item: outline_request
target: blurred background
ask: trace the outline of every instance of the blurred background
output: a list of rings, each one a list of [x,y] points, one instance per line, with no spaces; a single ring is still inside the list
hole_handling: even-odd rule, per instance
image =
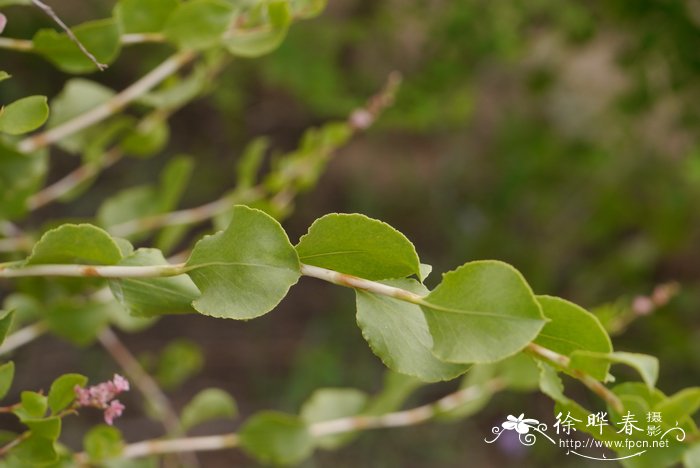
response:
[[[198,206],[231,188],[234,164],[249,140],[266,134],[278,150],[292,150],[306,128],[346,116],[380,88],[390,72],[398,69],[405,79],[394,104],[373,127],[339,151],[314,190],[300,197],[285,225],[294,243],[314,219],[329,212],[359,212],[388,222],[412,239],[424,262],[434,264],[436,276],[472,259],[500,259],[520,269],[537,293],[556,294],[602,313],[631,318],[614,339],[616,349],[657,355],[661,361],[660,389],[669,394],[700,380],[700,0],[509,0],[333,0],[320,18],[295,24],[283,45],[268,57],[231,62],[210,94],[178,112],[171,121],[171,142],[155,159],[123,161],[105,172],[91,190],[71,204],[46,206],[21,223],[25,226],[41,227],[50,219],[91,217],[103,199],[115,191],[154,180],[171,155],[184,152],[195,156],[197,169],[182,206]],[[315,388],[349,386],[375,393],[382,385],[383,365],[370,351],[355,324],[353,293],[303,279],[276,311],[249,323],[190,316],[167,317],[140,333],[119,335],[147,366],[151,366],[178,408],[203,387],[222,387],[236,396],[244,416],[264,408],[294,412]],[[507,413],[552,420],[552,402],[537,393],[508,393],[496,396],[479,415],[462,421],[364,433],[352,444],[336,452],[321,452],[303,466],[441,467],[584,466],[581,462],[541,444],[527,452],[482,442]],[[75,371],[91,376],[109,376],[117,368],[99,346],[76,347],[52,336],[16,351],[14,360],[23,365],[14,388],[41,388],[61,372]],[[15,76],[0,88],[2,102],[30,93],[56,96],[68,77],[39,58],[2,50],[0,64]],[[108,71],[88,77],[121,90],[169,53],[160,45],[130,47]],[[113,1],[65,0],[54,5],[69,25],[110,15]],[[638,319],[630,307],[634,298],[672,280],[681,290],[668,304]],[[160,426],[141,415],[136,393],[119,425],[130,441],[160,435]],[[39,12],[8,8],[7,37],[27,37],[50,22]],[[235,451],[200,455],[203,466],[254,466],[250,460]],[[425,386],[408,403],[419,404],[446,394],[456,383]],[[57,153],[52,159],[51,181],[79,165],[75,158]],[[212,423],[195,433],[231,430],[237,423]],[[178,372],[156,370],[163,358],[178,362]],[[70,423],[77,442],[84,429],[77,420]],[[98,416],[83,415],[84,424],[97,422]],[[582,404],[591,397],[581,391]]]

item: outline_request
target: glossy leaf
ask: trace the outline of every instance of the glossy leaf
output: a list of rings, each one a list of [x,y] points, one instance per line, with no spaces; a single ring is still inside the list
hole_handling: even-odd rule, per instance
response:
[[[421,307],[425,314],[433,340],[433,353],[440,359],[448,362],[465,363],[494,362],[514,354],[522,349],[538,335],[545,323],[545,318],[530,288],[517,270],[505,263],[494,261],[479,261],[466,264],[455,270],[444,275],[442,283],[425,298]]]
[[[453,379],[467,371],[468,365],[442,362],[431,353],[433,342],[425,317],[419,306],[388,297],[357,290],[357,322],[371,348],[387,367],[397,372],[414,376],[427,382]],[[386,284],[408,290],[421,295],[427,294],[428,290],[414,279],[385,281]]]
[[[151,33],[160,32],[163,28],[170,14],[179,4],[178,0],[119,0],[114,9],[114,16],[118,23],[123,34],[140,33]]]
[[[11,361],[0,365],[0,401],[6,396],[10,389],[14,378],[14,374],[15,368],[14,363]]]
[[[275,307],[299,279],[300,269],[297,255],[286,234],[277,221],[261,211],[238,205],[233,211],[231,224],[226,230],[204,238],[197,243],[187,263],[187,267],[193,269],[188,273],[203,295],[192,303],[201,314],[224,318],[251,319],[267,313]]]
[[[238,409],[235,401],[226,391],[215,388],[211,388],[200,391],[183,409],[181,416],[181,422],[184,429],[187,430],[198,425],[210,420],[234,418],[238,413]]]
[[[265,411],[252,416],[239,431],[240,443],[242,449],[261,463],[276,464],[298,464],[312,454],[314,446],[313,439],[305,423],[299,418],[295,416],[277,412]]]
[[[53,29],[41,29],[34,35],[33,42],[34,50],[63,71],[76,74],[97,71],[96,66],[65,33],[61,33]],[[111,64],[119,54],[121,47],[119,28],[114,20],[110,19],[99,20],[87,22],[72,28],[75,35],[89,52],[102,64]]]
[[[167,38],[182,48],[199,50],[209,48],[218,44],[231,21],[234,9],[232,5],[222,0],[192,0],[179,5],[168,18],[164,31]]]
[[[49,116],[49,109],[46,96],[30,96],[18,100],[0,109],[0,132],[14,135],[18,135],[30,132],[40,127],[45,123]]]
[[[569,356],[575,351],[588,351],[600,353],[612,353],[612,346],[608,335],[596,317],[579,306],[560,298],[548,296],[536,296],[546,318],[549,319],[534,342],[544,347],[563,355]],[[599,380],[604,380],[609,370],[609,363],[604,361],[597,361],[579,369]]]
[[[364,392],[351,388],[323,388],[315,391],[303,405],[300,411],[300,417],[308,424],[353,416],[360,414],[367,404],[368,398]],[[317,438],[315,442],[318,447],[329,450],[338,448],[351,438],[351,434],[344,434],[330,435]]]
[[[57,228],[47,231],[35,245],[26,263],[30,264],[83,264],[112,265],[118,263],[122,257],[120,248],[108,233],[98,227],[88,224],[64,224]]]
[[[199,291],[188,275],[178,275],[180,276],[157,278],[137,278],[110,280],[110,287],[115,297],[123,307],[133,315],[147,317],[161,315],[194,312],[191,305],[192,301],[200,295]],[[141,266],[164,265],[169,264],[159,250],[142,248],[136,251],[119,262],[119,265],[128,266]]]
[[[74,401],[76,397],[74,389],[77,385],[83,387],[87,384],[87,377],[79,374],[65,374],[56,379],[51,385],[48,396],[48,404],[49,408],[54,415],[66,408]]]
[[[371,280],[400,278],[412,275],[420,275],[420,263],[414,246],[404,235],[387,224],[360,214],[330,214],[318,219],[313,223],[306,234],[302,236],[296,247],[301,262],[318,267],[326,268]]]

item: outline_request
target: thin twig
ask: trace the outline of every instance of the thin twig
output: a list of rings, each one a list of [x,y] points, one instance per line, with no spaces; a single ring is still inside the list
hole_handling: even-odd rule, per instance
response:
[[[443,413],[482,397],[486,393],[494,393],[506,387],[501,379],[494,379],[483,384],[471,386],[452,393],[432,403],[409,409],[375,416],[361,415],[314,423],[308,426],[309,433],[315,438],[337,434],[372,429],[413,426],[426,422]],[[239,434],[233,433],[219,435],[166,440],[154,439],[127,445],[117,459],[130,459],[169,453],[200,451],[213,451],[234,448],[240,444]],[[76,460],[86,460],[86,455],[82,453],[76,455]]]
[[[106,327],[96,336],[103,347],[124,371],[127,376],[134,384],[144,397],[146,401],[156,413],[157,418],[161,421],[169,436],[181,436],[185,434],[178,416],[169,399],[150,375],[140,364],[118,337],[110,328]],[[199,466],[196,457],[186,457],[182,460],[189,466]]]
[[[546,361],[564,370],[581,382],[617,411],[619,414],[625,410],[622,401],[611,391],[600,382],[589,375],[579,370],[570,367],[570,358],[547,348],[541,346],[534,343],[529,343],[526,348],[526,351],[538,358]]]
[[[59,25],[65,32],[70,39],[72,41],[78,46],[82,53],[92,61],[101,72],[109,66],[98,61],[96,57],[89,51],[75,35],[72,31],[61,19],[50,6],[39,0],[32,0],[32,3],[43,11]]]
[[[95,108],[42,133],[28,137],[18,143],[17,148],[24,153],[29,153],[50,145],[70,135],[99,122],[121,110],[130,103],[152,89],[187,63],[194,59],[196,55],[193,51],[181,51],[168,58],[157,67],[130,86]]]
[[[43,322],[38,322],[27,326],[7,336],[5,340],[0,347],[0,355],[6,354],[32,341],[46,333],[48,330],[48,326]]]

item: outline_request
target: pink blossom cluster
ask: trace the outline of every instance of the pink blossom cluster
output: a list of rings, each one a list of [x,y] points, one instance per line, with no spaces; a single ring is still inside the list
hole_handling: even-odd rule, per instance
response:
[[[74,391],[76,395],[76,401],[79,407],[93,407],[104,410],[104,419],[107,424],[112,425],[115,418],[121,416],[125,407],[120,401],[114,398],[119,394],[130,389],[128,380],[116,373],[112,380],[85,388],[78,385],[75,386]]]

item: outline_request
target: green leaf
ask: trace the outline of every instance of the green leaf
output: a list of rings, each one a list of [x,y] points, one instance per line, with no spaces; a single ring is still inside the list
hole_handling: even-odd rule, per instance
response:
[[[27,199],[37,191],[43,184],[48,167],[47,152],[43,151],[29,155],[19,153],[7,147],[0,142],[0,219],[13,219],[24,215],[27,210]]]
[[[232,212],[232,222],[226,230],[200,240],[196,245],[186,267],[193,269],[188,273],[203,295],[192,303],[201,314],[224,318],[251,319],[267,313],[278,304],[300,277],[300,267],[297,254],[279,223],[264,212],[243,206],[236,206]]]
[[[194,312],[191,305],[192,301],[200,295],[199,291],[188,275],[178,275],[180,276],[157,278],[138,278],[110,280],[109,284],[113,294],[119,303],[132,314],[136,316],[147,317],[162,315]],[[120,261],[118,265],[127,266],[143,266],[168,265],[167,261],[159,250],[142,248]]]
[[[4,81],[12,77],[13,76],[4,71],[0,71],[0,82]]]
[[[15,5],[29,5],[31,4],[31,0],[0,0],[0,7],[3,7]]]
[[[88,378],[79,374],[65,374],[56,379],[51,385],[48,396],[48,404],[52,414],[56,414],[66,408],[74,401],[76,397],[74,389],[77,386],[83,387],[86,385]]]
[[[379,415],[394,411],[401,407],[410,395],[418,388],[425,384],[414,377],[386,370],[381,392],[372,398],[363,414],[374,415]]]
[[[570,403],[569,398],[565,396],[563,383],[556,370],[551,366],[543,362],[538,362],[540,369],[540,391],[551,398],[556,402],[566,404]]]
[[[661,412],[664,419],[667,423],[672,424],[686,417],[691,416],[700,409],[700,387],[686,388],[670,396],[655,406],[653,411]]]
[[[169,17],[165,27],[164,32],[167,38],[182,48],[199,50],[209,48],[218,44],[231,21],[234,10],[232,4],[219,0],[191,0],[186,3],[180,4]]]
[[[38,436],[31,436],[24,440],[12,450],[12,454],[18,458],[23,465],[29,467],[45,466],[56,461],[58,457],[54,446],[54,442],[50,439]]]
[[[12,411],[23,421],[34,419],[43,418],[46,412],[47,406],[47,397],[36,392],[30,391],[22,391],[20,399],[20,406]]]
[[[19,135],[30,132],[42,126],[48,118],[49,114],[49,108],[47,104],[47,98],[44,96],[30,96],[18,100],[0,109],[0,131],[12,135]]]
[[[250,188],[256,183],[259,171],[263,162],[266,151],[269,149],[270,143],[268,139],[264,138],[256,138],[247,145],[237,164],[237,187],[239,190]]]
[[[536,337],[545,324],[545,318],[529,286],[518,271],[508,264],[496,261],[479,261],[468,263],[444,275],[442,283],[423,300],[421,307],[425,314],[433,340],[433,353],[440,359],[448,362],[463,363],[495,362],[518,352]]]
[[[61,418],[57,417],[50,417],[50,418],[31,420],[24,420],[23,423],[32,431],[32,435],[45,438],[54,441],[56,441],[60,435],[61,431]]]
[[[548,296],[536,296],[546,318],[549,319],[534,342],[544,347],[563,355],[569,356],[575,351],[588,351],[602,353],[612,353],[612,345],[606,332],[596,317],[579,306],[560,298]],[[609,370],[609,363],[604,361],[597,361],[588,366],[579,369],[599,380],[604,380]]]
[[[642,354],[623,352],[615,352],[607,354],[596,353],[584,351],[577,351],[571,354],[571,359],[570,366],[579,369],[585,369],[590,367],[599,361],[624,364],[634,368],[639,373],[643,380],[650,389],[654,388],[658,376],[659,366],[658,359],[652,356]]]
[[[120,248],[108,233],[98,227],[88,224],[64,224],[57,228],[47,231],[35,245],[26,263],[29,265],[34,264],[83,264],[112,265],[118,263],[122,257]]]
[[[224,43],[225,47],[234,55],[251,58],[266,54],[277,48],[283,41],[287,33],[292,17],[288,1],[271,1],[267,6],[267,20],[245,25],[239,28],[232,29],[226,36]]]
[[[90,430],[83,439],[84,448],[88,455],[91,461],[100,461],[118,457],[122,452],[124,445],[121,432],[116,428],[104,425],[99,425]]]
[[[252,416],[243,426],[239,433],[241,449],[262,463],[277,464],[298,464],[312,454],[314,446],[313,439],[305,423],[298,417],[282,413],[270,411],[265,411]]]
[[[215,388],[210,388],[201,391],[182,409],[181,420],[183,429],[187,430],[209,420],[235,418],[238,413],[236,402],[226,391]]]
[[[53,128],[107,101],[115,94],[113,90],[98,83],[81,78],[73,78],[68,80],[62,90],[51,102],[51,115],[48,122],[48,129]],[[61,139],[58,143],[59,147],[71,153],[76,153],[80,151],[89,143],[96,132],[96,127],[92,127]]]
[[[155,373],[156,380],[165,388],[168,389],[176,388],[193,375],[201,370],[204,360],[202,352],[197,344],[185,339],[179,339],[168,344],[161,353]]]
[[[431,273],[433,269],[432,265],[421,263],[419,266],[419,280],[423,283]]]
[[[33,50],[65,72],[78,74],[96,71],[96,66],[65,33],[60,33],[53,29],[40,29],[33,38]],[[113,19],[103,19],[84,23],[72,29],[75,35],[89,52],[102,64],[111,64],[119,54],[121,47],[119,28]]]
[[[13,319],[14,315],[14,311],[6,311],[0,310],[0,346],[4,341],[6,336],[12,324]]]
[[[0,401],[6,396],[10,389],[14,378],[14,374],[15,368],[14,363],[11,361],[4,364],[0,365]]]
[[[439,360],[431,352],[433,341],[424,315],[419,306],[388,297],[357,290],[357,322],[372,350],[383,362],[388,367],[397,372],[414,376],[426,382],[450,380],[468,371],[468,365],[446,363]],[[402,288],[421,295],[427,294],[428,290],[415,280],[405,279],[383,282],[391,286]]]
[[[59,298],[54,302],[42,306],[41,313],[52,333],[78,346],[86,346],[94,342],[99,332],[108,324],[113,303],[107,302],[87,301],[83,298],[66,296]]]
[[[415,274],[420,276],[420,263],[414,246],[404,235],[387,224],[360,214],[329,214],[315,221],[304,236],[300,240],[296,247],[301,262],[318,267],[326,268],[371,280],[400,278]]]
[[[308,424],[353,416],[360,414],[367,404],[368,398],[366,394],[360,390],[349,388],[323,388],[315,391],[303,405],[300,412],[300,417]],[[317,446],[328,450],[337,449],[349,439],[350,433],[341,434],[318,437],[315,442]]]
[[[159,153],[166,145],[170,136],[170,131],[167,122],[161,118],[151,119],[144,123],[133,127],[124,137],[119,145],[120,149],[127,155],[143,158],[151,157]]]
[[[123,34],[140,33],[149,33],[160,32],[163,28],[170,14],[178,5],[178,0],[119,0],[114,9],[113,14],[118,23]]]

